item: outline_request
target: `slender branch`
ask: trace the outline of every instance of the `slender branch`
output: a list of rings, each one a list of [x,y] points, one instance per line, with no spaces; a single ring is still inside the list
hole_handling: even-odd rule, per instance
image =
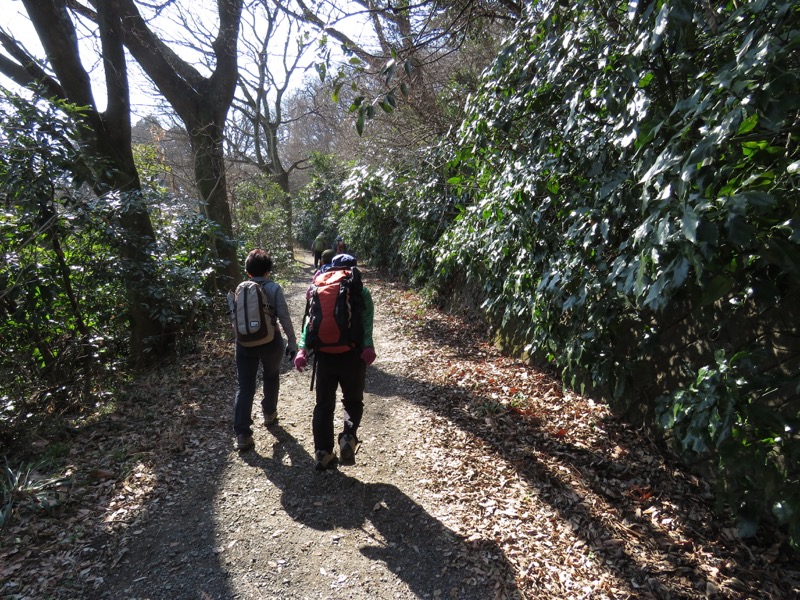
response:
[[[45,70],[34,57],[29,54],[7,31],[0,29],[0,44],[16,62],[0,54],[0,72],[2,72],[20,86],[25,87],[35,82],[45,87],[50,96],[66,100],[66,94],[58,81],[49,74]]]

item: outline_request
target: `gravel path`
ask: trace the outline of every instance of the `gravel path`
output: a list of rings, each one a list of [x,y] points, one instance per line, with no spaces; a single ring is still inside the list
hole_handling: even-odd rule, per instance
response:
[[[471,543],[442,524],[446,517],[420,484],[420,466],[430,456],[429,440],[420,424],[427,422],[417,406],[398,393],[414,383],[405,379],[407,349],[381,298],[381,291],[376,289],[375,341],[378,358],[368,370],[360,446],[355,466],[340,466],[337,471],[316,472],[312,457],[310,369],[301,374],[289,368],[288,360],[282,377],[278,424],[266,429],[261,423],[258,391],[254,408],[256,450],[239,455],[233,450],[230,426],[235,379],[231,348],[221,347],[216,381],[203,367],[196,393],[204,395],[200,409],[188,415],[189,426],[180,429],[185,448],[165,465],[156,466],[157,493],[134,523],[128,525],[112,569],[98,592],[100,598],[247,598],[323,598],[362,599],[451,598],[483,600],[515,597],[513,576],[497,550],[484,543]],[[299,328],[305,302],[304,294],[313,268],[306,261],[302,277],[285,287],[294,323]]]

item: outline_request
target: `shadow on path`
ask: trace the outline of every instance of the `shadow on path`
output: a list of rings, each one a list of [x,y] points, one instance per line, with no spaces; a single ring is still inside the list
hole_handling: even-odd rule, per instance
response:
[[[283,509],[294,521],[319,531],[348,530],[361,530],[364,542],[358,550],[366,558],[383,563],[420,598],[434,597],[484,600],[494,598],[520,598],[514,583],[514,571],[496,546],[483,540],[477,544],[469,543],[444,526],[395,486],[382,483],[365,483],[346,474],[342,469],[317,473],[312,478],[297,477],[297,467],[311,469],[314,461],[298,441],[279,425],[270,430],[277,438],[272,447],[273,454],[271,458],[251,451],[241,458],[250,465],[261,469],[267,479],[280,490]]]
[[[710,512],[692,516],[708,504],[697,497],[705,493],[704,488],[690,483],[690,476],[676,481],[670,468],[655,454],[635,447],[635,439],[623,437],[625,431],[613,422],[597,423],[609,440],[606,450],[615,449],[615,454],[595,450],[554,435],[533,419],[502,411],[487,417],[475,409],[492,405],[491,399],[455,386],[443,386],[386,372],[377,364],[368,378],[366,391],[374,395],[396,395],[430,410],[485,442],[493,453],[514,467],[519,477],[529,484],[539,499],[553,508],[592,554],[634,596],[642,594],[658,598],[697,597],[705,592],[708,579],[696,553],[709,543],[714,544],[720,533]],[[741,558],[728,562],[729,575],[745,581],[758,579],[758,571],[751,569]],[[666,509],[669,515],[677,516],[667,529],[655,527],[650,515],[656,516]],[[534,561],[522,573],[539,568]]]
[[[221,563],[214,534],[216,525],[215,510],[216,486],[196,482],[218,482],[224,478],[227,467],[227,452],[213,451],[201,453],[197,461],[185,462],[185,456],[175,458],[174,471],[169,477],[165,472],[159,484],[161,492],[149,502],[141,520],[133,528],[117,529],[113,535],[122,539],[117,557],[111,564],[105,584],[92,596],[88,596],[85,589],[81,598],[170,600],[185,599],[223,600],[234,597],[230,582],[230,570]],[[227,434],[218,437],[227,441]]]

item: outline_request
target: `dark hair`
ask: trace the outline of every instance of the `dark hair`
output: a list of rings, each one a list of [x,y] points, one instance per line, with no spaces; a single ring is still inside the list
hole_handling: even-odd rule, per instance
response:
[[[273,262],[269,254],[264,249],[253,249],[248,255],[245,262],[245,268],[248,274],[258,277],[263,276],[272,270]]]
[[[335,255],[336,253],[331,249],[327,249],[321,253],[321,260],[322,264],[329,264]]]

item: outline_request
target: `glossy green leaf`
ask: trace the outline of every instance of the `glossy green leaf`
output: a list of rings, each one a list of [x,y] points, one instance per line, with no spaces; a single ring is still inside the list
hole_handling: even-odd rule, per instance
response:
[[[363,131],[365,119],[365,112],[363,107],[358,108],[358,115],[356,121],[356,130],[359,136],[363,134]]]
[[[342,84],[338,82],[338,84],[334,86],[332,93],[331,98],[334,103],[338,103],[340,96],[341,88]]]
[[[756,127],[758,123],[758,115],[754,113],[742,121],[737,133],[741,135],[748,133]]]
[[[686,238],[693,243],[697,241],[697,230],[699,218],[693,207],[687,205],[684,209],[681,219],[681,226],[683,234]]]
[[[726,296],[732,290],[735,283],[734,279],[725,275],[718,275],[712,279],[710,283],[703,288],[701,298],[701,303],[704,305],[709,305]]]

